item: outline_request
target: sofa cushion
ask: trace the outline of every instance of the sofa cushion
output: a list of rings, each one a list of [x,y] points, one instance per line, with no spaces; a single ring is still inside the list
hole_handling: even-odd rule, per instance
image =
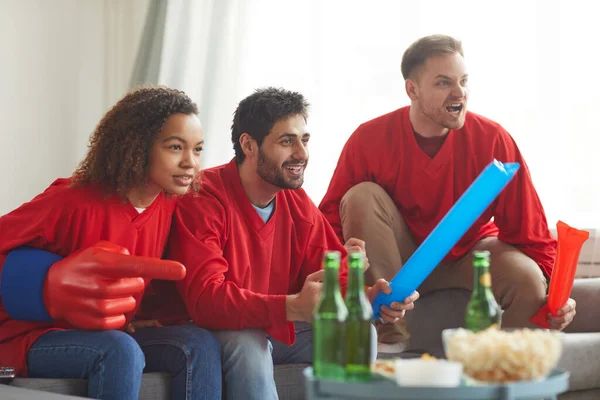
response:
[[[559,361],[558,366],[569,371],[571,375],[569,382],[569,390],[579,390],[596,388],[600,388],[600,333],[569,333],[561,335],[563,340],[563,353]]]
[[[52,379],[30,378],[15,378],[11,385],[13,386],[67,395],[85,397],[87,394],[87,381],[83,379]],[[281,399],[292,400],[304,400],[304,382],[302,371],[310,364],[290,364],[275,366],[274,373],[278,394]],[[144,373],[143,376],[139,399],[142,400],[166,400],[170,399],[170,390],[171,380],[169,375],[164,373]]]
[[[11,384],[14,386],[74,396],[87,397],[87,380],[81,379],[53,379],[31,378],[15,378]],[[140,390],[139,399],[156,400],[170,399],[170,392],[171,380],[169,375],[164,373],[144,373]]]

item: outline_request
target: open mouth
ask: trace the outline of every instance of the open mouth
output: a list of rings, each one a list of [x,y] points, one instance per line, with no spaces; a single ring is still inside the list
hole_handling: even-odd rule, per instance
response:
[[[300,175],[302,172],[304,168],[304,165],[289,165],[285,166],[285,169],[294,175]]]
[[[455,116],[458,116],[461,112],[463,109],[463,104],[461,103],[454,103],[447,106],[446,107],[447,112]]]

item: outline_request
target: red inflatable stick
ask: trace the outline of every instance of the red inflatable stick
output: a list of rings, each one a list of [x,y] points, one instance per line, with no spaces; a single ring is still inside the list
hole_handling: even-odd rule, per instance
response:
[[[553,271],[549,289],[548,304],[549,309],[552,314],[556,316],[557,311],[565,305],[573,286],[576,271],[581,248],[583,244],[589,237],[589,232],[573,228],[559,220],[557,224],[558,238],[557,260]]]
[[[557,228],[558,241],[556,262],[551,277],[547,304],[530,320],[543,328],[548,328],[548,312],[557,317],[557,313],[566,303],[572,290],[580,252],[583,244],[589,237],[589,232],[573,228],[561,221],[558,221]]]

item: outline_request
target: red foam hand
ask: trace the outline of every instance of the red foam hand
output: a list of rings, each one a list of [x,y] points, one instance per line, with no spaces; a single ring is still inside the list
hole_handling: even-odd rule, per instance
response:
[[[65,321],[79,329],[100,330],[119,329],[126,324],[126,314],[135,310],[136,302],[134,296],[143,292],[147,280],[153,279],[174,280],[184,279],[186,272],[185,267],[178,262],[148,257],[133,256],[124,248],[108,242],[102,242],[77,252],[55,263],[49,270],[44,285],[44,301],[49,314],[53,319]]]
[[[573,228],[561,221],[558,221],[557,226],[557,256],[550,282],[547,304],[530,320],[544,328],[548,328],[548,312],[557,317],[557,312],[566,304],[572,290],[580,252],[583,244],[589,237],[589,232]]]

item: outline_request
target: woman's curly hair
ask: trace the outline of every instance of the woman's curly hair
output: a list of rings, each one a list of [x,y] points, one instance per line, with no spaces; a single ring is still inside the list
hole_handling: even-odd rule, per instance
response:
[[[72,180],[74,186],[81,186],[89,184],[99,184],[107,194],[116,192],[125,197],[128,190],[145,185],[149,164],[149,156],[153,144],[167,119],[174,114],[198,114],[197,106],[184,92],[161,86],[143,86],[128,93],[101,119],[90,139],[88,153],[74,173]]]

